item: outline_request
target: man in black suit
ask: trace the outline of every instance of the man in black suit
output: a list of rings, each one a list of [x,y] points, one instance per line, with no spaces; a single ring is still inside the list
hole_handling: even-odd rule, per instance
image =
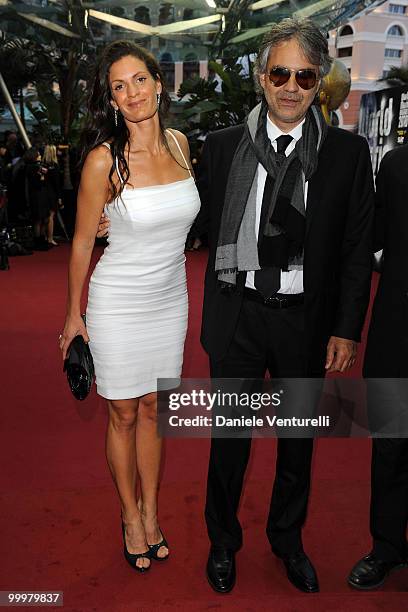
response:
[[[206,274],[201,343],[209,354],[212,377],[260,379],[269,371],[272,377],[323,377],[326,371],[344,371],[353,365],[368,302],[371,272],[371,222],[373,206],[372,172],[367,143],[363,138],[325,124],[319,108],[313,104],[322,78],[330,69],[327,40],[312,22],[289,19],[273,25],[260,50],[256,65],[256,79],[263,101],[249,115],[246,124],[209,134],[204,147],[199,184],[202,206],[201,219],[209,217],[209,260]],[[301,530],[305,519],[308,501],[313,440],[279,438],[276,472],[266,532],[273,551],[285,564],[289,580],[304,593],[319,591],[317,575],[302,546]],[[242,532],[237,513],[251,442],[250,438],[212,438],[205,516],[211,545],[207,566],[209,584],[218,592],[229,592],[235,584],[235,554],[242,545]]]
[[[382,436],[373,438],[372,455],[370,524],[373,546],[373,550],[356,564],[349,575],[349,584],[358,589],[370,589],[381,586],[391,570],[408,566],[408,546],[406,533],[408,520],[408,430],[407,424],[408,398],[407,386],[408,368],[408,204],[408,144],[391,151],[383,158],[377,178],[374,251],[383,250],[383,267],[373,309],[369,331],[364,366],[364,375],[368,380],[369,416],[374,435]]]

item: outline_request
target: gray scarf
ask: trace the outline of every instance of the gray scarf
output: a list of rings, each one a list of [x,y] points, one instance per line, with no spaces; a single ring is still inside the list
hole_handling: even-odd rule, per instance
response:
[[[285,191],[285,179],[292,184],[290,204],[299,213],[305,217],[304,186],[316,170],[318,162],[318,155],[327,133],[327,126],[320,109],[313,105],[308,110],[302,130],[302,136],[289,156],[279,161],[269,139],[266,126],[268,108],[264,100],[250,112],[247,118],[244,133],[235,153],[228,179],[215,262],[215,267],[220,281],[235,285],[237,272],[260,270],[255,226],[258,164],[262,165],[275,182],[266,223],[263,229],[264,236],[273,237],[282,233],[282,229],[269,221],[272,217],[279,194]],[[290,260],[288,269],[301,268],[303,263],[303,254]]]

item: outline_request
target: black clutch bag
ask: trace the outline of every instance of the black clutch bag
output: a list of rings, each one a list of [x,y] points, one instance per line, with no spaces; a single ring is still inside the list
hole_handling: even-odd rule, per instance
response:
[[[63,371],[67,373],[67,378],[70,389],[76,399],[83,400],[88,396],[94,379],[94,366],[92,356],[88,345],[84,340],[82,336],[78,335],[73,340],[70,346],[68,355],[64,362],[64,366]]]

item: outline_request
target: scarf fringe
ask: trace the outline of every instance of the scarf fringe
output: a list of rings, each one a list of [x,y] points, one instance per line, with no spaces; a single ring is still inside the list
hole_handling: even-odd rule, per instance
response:
[[[229,268],[221,269],[217,271],[219,275],[219,276],[227,274],[233,274],[238,273],[238,267],[233,267],[235,268]]]

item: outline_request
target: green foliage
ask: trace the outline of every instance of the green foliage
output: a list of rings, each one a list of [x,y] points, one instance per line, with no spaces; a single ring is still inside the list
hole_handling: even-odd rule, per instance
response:
[[[378,80],[380,81],[384,81],[391,86],[395,86],[408,84],[408,65],[398,67],[392,66],[388,72],[387,76],[384,77]]]
[[[53,143],[57,143],[61,141],[61,127],[62,123],[61,107],[59,91],[55,82],[40,81],[36,83],[36,91],[30,94],[25,97],[25,104],[37,122],[36,129],[41,136],[44,142]],[[76,140],[74,135],[73,126],[71,126],[70,135],[70,141],[72,144]],[[80,113],[80,108],[78,104],[73,113],[75,117]]]
[[[38,82],[36,85],[36,93],[25,96],[25,104],[37,122],[36,129],[44,141],[50,143],[58,143],[62,141],[61,128],[62,122],[60,96],[58,89],[49,82]],[[81,121],[84,115],[83,107],[84,103],[85,92],[81,89],[78,96],[74,96],[72,113],[73,117],[73,121],[70,125],[69,138],[69,142],[72,146],[78,144]]]
[[[180,128],[194,141],[199,135],[241,123],[249,111],[256,105],[256,96],[252,78],[241,75],[242,67],[235,59],[231,59],[223,66],[213,61],[209,62],[209,69],[210,75],[218,75],[221,80],[221,92],[215,91],[218,82],[214,80],[197,79],[184,81],[179,89],[178,96],[181,101],[188,96],[183,108],[180,118]]]
[[[3,38],[0,42],[0,70],[13,97],[17,97],[20,90],[30,84],[35,86],[35,92],[25,96],[25,104],[37,122],[36,128],[46,142],[54,142],[63,140],[72,144],[76,144],[84,111],[86,79],[89,73],[89,62],[86,56],[74,51],[58,48],[55,43],[45,44],[24,39],[9,39]]]
[[[36,80],[38,74],[43,72],[43,68],[41,58],[38,54],[38,49],[35,43],[20,38],[7,39],[3,36],[0,41],[0,71],[12,96],[17,97],[21,89],[25,87]],[[48,78],[49,74],[44,76]]]

